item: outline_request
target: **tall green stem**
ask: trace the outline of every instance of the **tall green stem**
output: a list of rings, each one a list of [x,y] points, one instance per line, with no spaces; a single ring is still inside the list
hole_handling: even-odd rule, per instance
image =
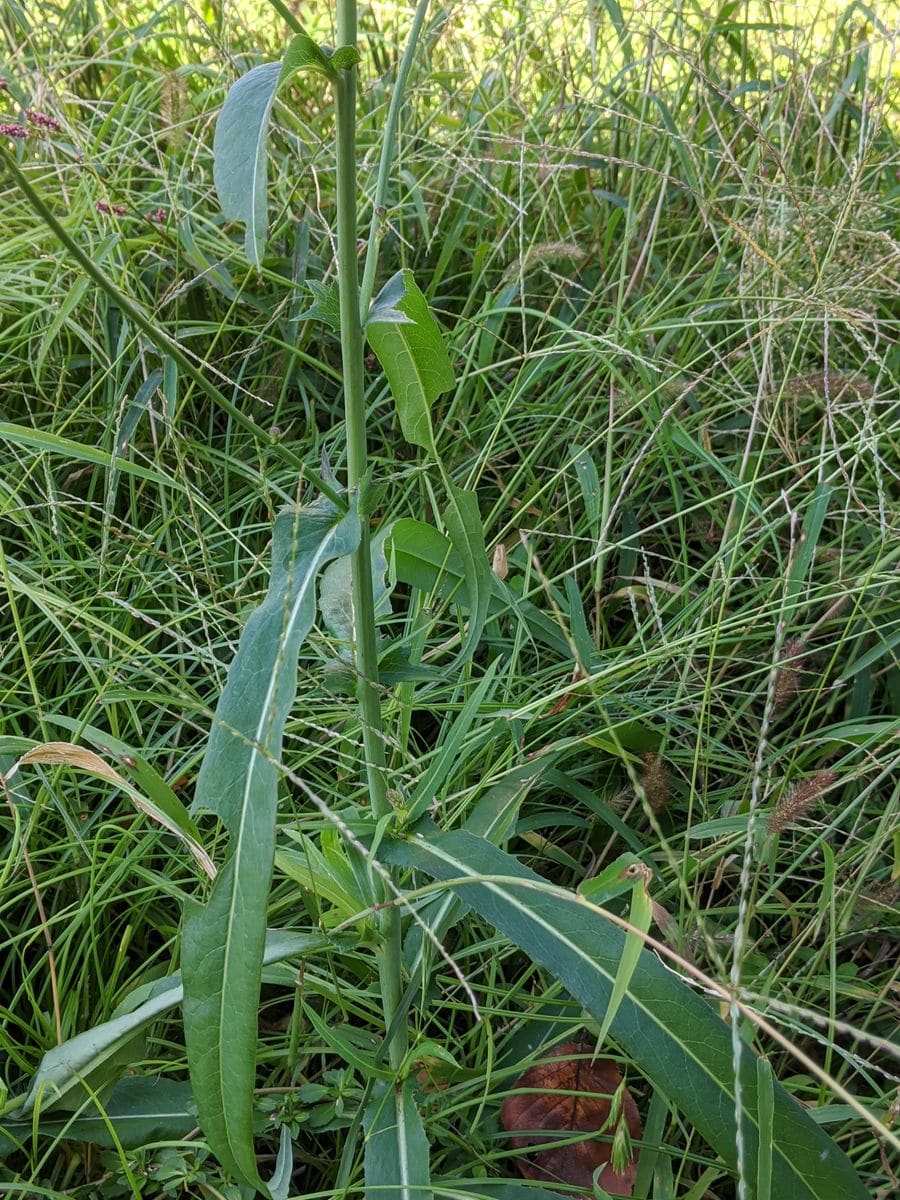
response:
[[[360,316],[357,252],[356,67],[339,70],[334,87],[337,128],[337,232],[339,291],[349,491],[364,488],[368,468],[365,400],[363,331]],[[352,592],[357,690],[371,809],[377,820],[391,811],[386,785],[386,761],[378,683],[378,669],[368,516],[363,510],[360,543],[352,558]],[[393,907],[380,914],[381,937],[380,980],[386,1030],[390,1028],[402,995],[402,954],[400,913]],[[337,30],[339,46],[356,46],[356,0],[339,0]],[[389,1045],[390,1064],[398,1069],[405,1058],[408,1043],[404,1024]],[[375,883],[380,899],[384,899],[384,890],[376,877]]]

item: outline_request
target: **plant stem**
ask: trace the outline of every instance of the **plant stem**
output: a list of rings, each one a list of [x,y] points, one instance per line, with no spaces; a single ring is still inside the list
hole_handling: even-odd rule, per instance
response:
[[[368,469],[364,376],[363,331],[359,313],[359,284],[357,255],[356,92],[356,67],[339,70],[334,86],[337,130],[337,231],[342,360],[344,377],[345,423],[348,460],[347,481],[350,492],[364,487]],[[360,542],[352,557],[352,593],[357,691],[371,810],[377,820],[392,811],[386,787],[386,760],[378,683],[378,669],[368,516],[363,505]],[[403,991],[400,911],[392,907],[383,911],[379,921],[382,936],[380,980],[386,1030],[390,1028]],[[339,0],[337,12],[338,46],[356,45],[356,0]],[[404,1023],[388,1048],[392,1067],[400,1068],[406,1056],[408,1042]],[[373,885],[384,899],[383,884],[373,875]]]

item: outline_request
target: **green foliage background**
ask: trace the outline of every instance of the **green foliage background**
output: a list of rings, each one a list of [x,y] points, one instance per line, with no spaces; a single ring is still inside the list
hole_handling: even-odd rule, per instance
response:
[[[736,939],[745,999],[830,1075],[826,1086],[781,1047],[760,1039],[778,1075],[847,1151],[873,1195],[888,1196],[896,1180],[886,1116],[896,1094],[898,834],[897,373],[897,210],[896,79],[887,6],[525,4],[508,1],[434,7],[404,110],[379,281],[408,266],[448,334],[459,382],[433,413],[440,464],[455,484],[476,489],[496,568],[537,616],[489,618],[480,665],[501,663],[436,798],[435,816],[449,829],[542,758],[513,821],[508,847],[551,881],[573,887],[625,848],[655,864],[653,895],[673,916],[680,950],[725,984]],[[212,184],[212,125],[230,83],[250,66],[280,56],[285,26],[269,5],[5,4],[0,121],[37,109],[60,124],[7,144],[69,234],[272,440],[258,439],[214,406],[72,261],[5,174],[0,261],[0,754],[6,770],[29,739],[83,741],[89,724],[141,754],[188,800],[242,622],[264,595],[273,515],[297,494],[296,459],[342,465],[340,347],[328,328],[307,318],[308,282],[334,279],[332,110],[324,81],[301,76],[276,110],[270,169],[270,241],[261,273],[246,266],[241,229],[222,221]],[[0,812],[0,993],[4,1087],[21,1095],[46,1050],[102,1021],[177,966],[180,901],[200,887],[191,857],[108,784],[57,767],[19,773]],[[471,914],[453,933],[452,956],[482,1002],[482,1023],[446,962],[434,965],[429,1023],[411,1014],[413,1038],[452,1048],[456,1067],[425,1060],[425,1117],[437,1173],[515,1173],[496,1113],[522,1062],[543,1037],[581,1029],[583,1013]],[[268,967],[259,1027],[263,1152],[286,1122],[298,1136],[297,1190],[329,1192],[362,1085],[308,1015],[373,1039],[380,1013],[365,946],[352,943],[340,959]],[[302,655],[298,703],[288,724],[271,926],[312,931],[353,915],[312,853],[288,870],[303,835],[340,867],[338,842],[302,789],[344,815],[360,800],[359,725],[346,691],[343,643],[321,620]],[[417,678],[396,661],[384,697],[394,792],[401,804],[431,765],[479,676],[447,670],[463,635],[457,603],[400,588],[381,632],[421,659]],[[204,1195],[230,1187],[196,1141],[145,1127],[142,1151],[58,1139],[67,1116],[55,1112],[0,1165],[1,1180],[24,1195]],[[369,373],[371,446],[381,486],[374,522],[401,517],[443,524],[428,465],[405,446],[382,377]],[[650,1196],[733,1196],[735,1184],[690,1129],[658,1107],[637,1072],[628,1077],[661,1154],[643,1166]],[[362,9],[361,206],[373,187],[381,125],[410,12],[387,2]],[[187,1112],[182,1028],[173,1014],[125,1049],[135,1093],[159,1075],[172,1108]],[[298,6],[315,34],[333,41],[325,4]],[[202,833],[214,857],[225,837],[208,821]],[[750,811],[758,833],[742,878]]]

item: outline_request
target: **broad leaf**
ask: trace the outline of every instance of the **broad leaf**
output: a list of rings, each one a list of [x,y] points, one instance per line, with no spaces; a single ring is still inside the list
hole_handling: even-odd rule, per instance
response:
[[[267,139],[272,108],[278,90],[292,74],[301,69],[313,69],[331,78],[332,72],[328,58],[305,32],[293,37],[283,61],[256,66],[239,79],[230,89],[216,124],[213,147],[214,159],[214,182],[224,217],[245,223],[245,250],[248,260],[258,268],[261,264],[267,233]]]
[[[196,1115],[189,1083],[161,1077],[131,1076],[121,1079],[99,1111],[90,1097],[82,1096],[82,1111],[76,1115],[64,1117],[41,1115],[37,1128],[39,1134],[46,1137],[90,1142],[105,1148],[114,1148],[116,1140],[127,1149],[138,1148],[154,1141],[180,1139],[196,1126]],[[0,1119],[0,1158],[16,1149],[15,1140],[21,1142],[32,1137],[35,1129],[34,1118]]]
[[[366,327],[367,338],[387,377],[396,406],[403,434],[407,441],[436,453],[430,410],[438,396],[454,386],[455,378],[441,333],[424,297],[407,268],[390,279],[373,303]]]
[[[266,598],[246,624],[219,703],[197,784],[194,809],[218,814],[231,836],[230,855],[205,905],[190,900],[186,905],[182,941],[182,967],[185,986],[184,1017],[189,1067],[203,1130],[215,1154],[225,1167],[260,1188],[252,1137],[252,1092],[254,1084],[259,986],[265,938],[266,907],[274,855],[277,794],[283,730],[296,694],[298,653],[314,619],[316,578],[328,560],[350,553],[359,540],[359,516],[354,509],[339,519],[331,505],[322,501],[305,509],[283,511],[275,521],[272,574]]]
[[[471,607],[470,593],[462,555],[446,536],[429,524],[410,518],[402,518],[393,523],[385,545],[394,578],[426,592],[433,592],[460,605]],[[552,648],[567,659],[571,657],[569,646],[562,630],[531,603],[516,596],[509,585],[499,579],[488,567],[491,591],[488,606],[489,615],[501,615],[505,612],[514,613],[534,639]]]
[[[548,971],[599,1020],[603,1021],[625,947],[625,934],[578,897],[553,888],[511,856],[464,831],[382,846],[382,857],[448,881],[450,888]],[[619,1045],[732,1168],[736,1160],[735,1104],[731,1031],[708,1002],[661,965],[653,954],[643,951],[610,1030]],[[772,1194],[788,1200],[864,1200],[866,1193],[849,1160],[786,1091],[775,1082],[772,1094],[760,1098],[754,1052],[744,1044],[740,1063],[745,1171],[752,1191],[756,1186],[760,1118],[773,1106],[774,1119],[762,1118],[775,1131],[772,1152]]]
[[[352,596],[352,567],[350,557],[342,557],[332,562],[323,572],[319,587],[319,606],[322,620],[335,638],[349,646],[354,638]],[[376,620],[388,615],[392,612],[389,590],[386,582],[387,564],[384,547],[390,526],[384,525],[371,540],[370,547]]]
[[[401,1085],[379,1084],[374,1089],[364,1112],[365,1146],[364,1168],[366,1195],[374,1200],[430,1200],[432,1196],[429,1168],[429,1148],[419,1111],[414,1100],[411,1081],[407,1080]]]
[[[335,284],[323,284],[317,281],[308,280],[306,285],[312,295],[312,303],[304,310],[298,314],[297,320],[319,320],[327,325],[334,331],[340,331],[340,312],[338,290]]]

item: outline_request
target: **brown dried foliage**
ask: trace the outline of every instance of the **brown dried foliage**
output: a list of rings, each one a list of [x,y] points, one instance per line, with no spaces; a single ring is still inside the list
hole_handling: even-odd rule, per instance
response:
[[[510,1138],[513,1148],[522,1150],[559,1139],[565,1142],[574,1133],[593,1135],[603,1130],[605,1138],[590,1137],[536,1152],[516,1161],[524,1178],[591,1188],[594,1172],[602,1166],[598,1179],[601,1187],[615,1195],[631,1196],[637,1167],[632,1160],[622,1174],[611,1167],[612,1136],[623,1119],[632,1138],[639,1139],[643,1129],[634,1100],[627,1089],[623,1089],[618,1120],[611,1121],[612,1099],[623,1079],[614,1061],[603,1058],[591,1059],[592,1047],[574,1042],[558,1046],[547,1059],[526,1071],[515,1083],[515,1089],[535,1089],[532,1094],[508,1095],[501,1109],[501,1121],[506,1130],[517,1135]]]

